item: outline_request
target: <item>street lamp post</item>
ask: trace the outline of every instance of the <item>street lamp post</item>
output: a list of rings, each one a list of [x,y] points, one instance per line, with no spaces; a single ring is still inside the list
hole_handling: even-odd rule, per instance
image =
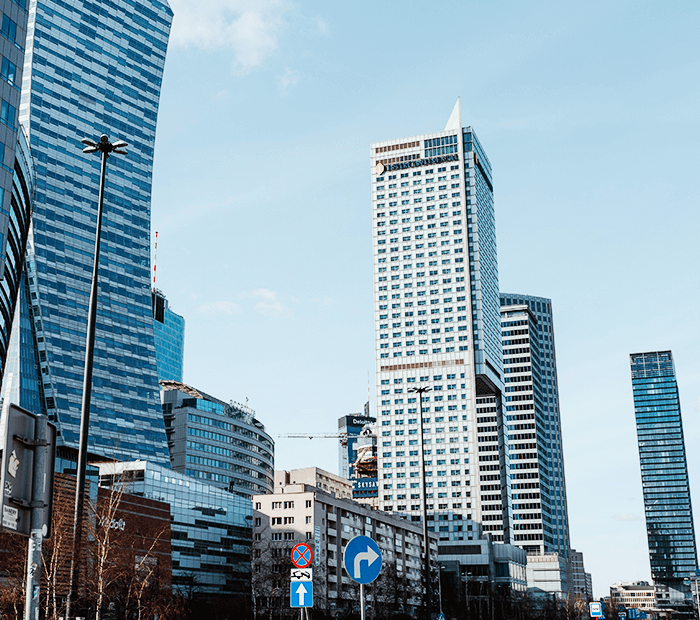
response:
[[[77,584],[79,572],[79,554],[81,550],[84,497],[86,482],[86,469],[93,367],[96,314],[97,307],[98,277],[106,168],[107,159],[111,153],[126,154],[124,147],[128,146],[126,142],[120,140],[110,143],[108,136],[103,134],[98,143],[86,138],[81,141],[85,146],[83,153],[101,152],[101,166],[93,270],[91,285],[86,341],[86,347],[78,459],[76,477],[76,487],[69,588],[65,613],[66,620],[70,620],[73,606],[78,590]]]
[[[422,483],[422,514],[423,528],[424,550],[425,554],[424,561],[424,572],[426,603],[426,618],[430,620],[431,612],[431,594],[430,571],[429,543],[427,517],[427,499],[426,484],[425,461],[425,453],[423,435],[423,411],[422,400],[423,394],[431,390],[431,387],[412,387],[407,391],[418,394],[419,407],[420,449],[420,464]]]

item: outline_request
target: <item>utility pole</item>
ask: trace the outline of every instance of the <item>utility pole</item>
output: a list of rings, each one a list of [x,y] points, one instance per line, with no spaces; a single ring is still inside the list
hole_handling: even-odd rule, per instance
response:
[[[425,461],[425,453],[423,435],[423,409],[422,400],[423,394],[431,390],[431,387],[412,387],[407,391],[418,394],[420,416],[419,421],[420,435],[419,439],[420,445],[420,466],[422,482],[422,519],[423,523],[424,557],[424,573],[426,605],[426,619],[430,620],[431,614],[431,580],[428,528],[427,519],[427,497],[426,484]]]

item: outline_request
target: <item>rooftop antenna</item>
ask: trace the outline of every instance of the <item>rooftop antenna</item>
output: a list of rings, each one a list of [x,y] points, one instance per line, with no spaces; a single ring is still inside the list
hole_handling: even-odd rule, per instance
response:
[[[155,293],[156,287],[156,271],[157,249],[157,245],[158,233],[156,230],[155,235],[155,247],[154,251],[153,272],[153,290]]]

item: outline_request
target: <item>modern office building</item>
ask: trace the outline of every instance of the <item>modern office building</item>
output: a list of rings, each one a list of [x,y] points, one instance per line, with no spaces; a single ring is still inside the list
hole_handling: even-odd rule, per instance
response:
[[[373,245],[376,354],[379,501],[381,510],[403,514],[412,521],[420,521],[422,496],[420,466],[423,448],[427,482],[426,501],[441,544],[454,546],[474,538],[475,521],[499,543],[512,541],[509,465],[502,406],[503,376],[495,222],[491,165],[472,127],[462,128],[459,100],[443,131],[371,144]],[[423,424],[419,424],[419,403],[414,388],[430,388],[423,396]]]
[[[569,587],[568,580],[570,573],[567,558],[555,552],[544,554],[527,554],[527,583],[528,593],[534,597],[545,597],[550,598],[555,597],[561,600],[566,599],[569,593]]]
[[[0,137],[0,382],[5,374],[11,332],[16,309],[22,288],[21,278],[35,187],[34,168],[29,146],[19,123],[20,100],[28,15],[26,2],[15,0],[1,0],[0,7],[2,24],[0,30]]]
[[[575,550],[571,549],[569,553],[570,573],[569,594],[574,597],[578,596],[585,601],[590,601],[593,597],[591,574],[585,571],[583,553]]]
[[[159,289],[153,289],[152,294],[153,324],[154,330],[156,361],[159,381],[173,381],[182,382],[184,366],[184,349],[185,319],[170,309],[167,298]]]
[[[12,207],[11,202],[15,169],[15,149],[18,141],[20,100],[27,33],[28,11],[29,3],[25,0],[1,0],[0,5],[2,24],[0,30],[0,114],[0,278],[2,278],[6,262],[10,259],[7,252],[19,250],[9,246],[11,233],[10,228]],[[10,271],[21,272],[21,263],[9,265]],[[5,330],[9,330],[13,317],[1,317],[6,322]],[[23,255],[23,247],[19,253]],[[3,345],[7,345],[6,337]]]
[[[357,457],[357,444],[362,431],[368,425],[374,425],[377,419],[366,414],[351,414],[340,417],[338,421],[338,432],[340,436],[339,449],[339,474],[348,480],[354,476],[353,465]]]
[[[302,470],[276,471],[274,494],[254,495],[253,590],[259,618],[297,617],[296,610],[289,610],[290,552],[296,543],[307,542],[313,547],[313,584],[314,612],[334,616],[356,609],[360,588],[343,570],[343,552],[348,542],[357,535],[366,535],[376,541],[382,552],[382,569],[378,579],[369,587],[365,585],[366,601],[377,617],[387,617],[400,612],[414,615],[421,604],[422,548],[422,530],[419,524],[413,524],[399,517],[363,506],[349,499],[352,487],[347,480],[316,468],[307,468]],[[430,545],[431,556],[437,561],[437,547],[433,538]]]
[[[683,583],[698,567],[698,562],[678,387],[676,380],[675,369],[671,350],[630,354],[631,372],[649,551],[652,577],[656,585],[668,585],[671,604],[689,594],[689,586]]]
[[[638,581],[634,582],[621,582],[610,585],[610,601],[613,607],[616,608],[621,605],[628,609],[632,608],[644,610],[650,610],[656,608],[657,605],[655,585],[651,585],[644,581]]]
[[[173,590],[186,596],[227,597],[230,605],[239,605],[241,610],[249,606],[250,598],[252,526],[252,505],[250,500],[146,461],[98,464],[100,486],[109,488],[118,482],[128,493],[170,504],[170,514]]]
[[[173,381],[160,381],[163,416],[173,470],[245,497],[250,497],[254,494],[273,492],[274,443],[264,426],[255,416],[255,412],[245,405],[233,402],[227,403],[182,383]]]
[[[80,152],[82,137],[97,138],[102,134],[129,142],[128,155],[110,157],[107,170],[98,303],[89,449],[93,454],[122,459],[142,458],[168,465],[169,456],[160,406],[153,328],[150,274],[150,210],[152,169],[159,96],[172,13],[165,1],[97,0],[91,3],[50,0],[30,5],[27,50],[23,77],[20,120],[26,126],[36,165],[37,185],[26,275],[30,291],[34,339],[32,345],[37,351],[39,366],[20,367],[19,390],[38,383],[39,405],[57,426],[60,447],[76,448],[78,442],[89,293],[92,270],[101,158]]]
[[[509,436],[510,462],[514,520],[513,542],[531,553],[556,553],[568,559],[570,545],[567,498],[565,481],[552,308],[550,299],[532,296],[500,293],[505,383],[505,404]]]
[[[23,322],[25,328],[31,329],[29,314],[30,303],[28,284],[24,272],[25,255],[30,225],[35,185],[34,165],[28,143],[22,130],[20,129],[14,151],[10,154],[14,160],[13,182],[11,191],[10,216],[6,234],[7,241],[4,256],[4,268],[0,285],[0,382],[6,381],[7,391],[4,396],[10,398],[11,402],[19,404],[19,385],[12,395],[10,388],[14,383],[11,375],[18,372],[20,351],[19,342],[19,327],[13,341],[14,325]],[[33,368],[38,368],[39,364],[36,351],[33,347],[27,350]],[[34,374],[34,390],[37,382]],[[33,344],[34,340],[29,339],[27,343]]]

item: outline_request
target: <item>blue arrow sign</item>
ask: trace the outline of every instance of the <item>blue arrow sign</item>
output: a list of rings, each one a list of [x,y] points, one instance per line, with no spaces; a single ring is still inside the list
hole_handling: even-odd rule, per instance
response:
[[[344,552],[344,566],[347,573],[356,583],[367,584],[373,582],[379,575],[382,565],[382,561],[381,552],[376,542],[367,536],[358,536],[349,541]]]
[[[292,608],[309,607],[313,607],[313,582],[309,581],[299,581],[297,582],[291,582],[290,597],[290,604]]]

